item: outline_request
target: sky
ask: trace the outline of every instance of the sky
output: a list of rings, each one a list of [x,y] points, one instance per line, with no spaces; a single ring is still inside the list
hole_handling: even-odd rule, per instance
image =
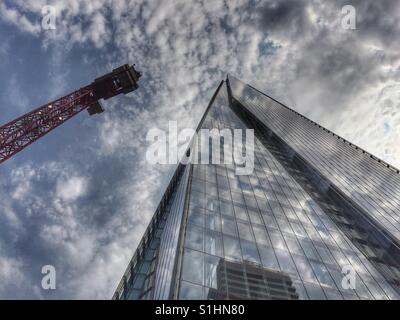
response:
[[[151,0],[74,0],[62,1],[40,0],[2,0],[0,6],[0,125],[47,102],[88,84],[97,77],[125,63],[134,63],[143,74],[137,91],[103,102],[106,112],[90,117],[84,111],[0,166],[0,298],[39,299],[110,299],[151,217],[174,170],[176,165],[153,165],[146,162],[147,132],[154,127],[167,130],[168,121],[177,120],[179,128],[195,128],[219,82],[229,73],[250,84],[398,168],[400,164],[400,45],[400,2],[395,0],[316,1],[312,0],[231,0],[227,1]],[[41,285],[43,265],[54,265],[56,272],[56,290],[43,290]],[[42,26],[42,7],[52,5],[56,11],[55,29],[48,30]],[[351,5],[355,8],[356,29],[343,28],[343,5]]]

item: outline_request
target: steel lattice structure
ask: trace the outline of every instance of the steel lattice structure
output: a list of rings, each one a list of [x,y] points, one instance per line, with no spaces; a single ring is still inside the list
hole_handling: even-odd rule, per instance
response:
[[[97,79],[91,84],[54,101],[46,104],[0,127],[0,164],[25,148],[29,145],[77,114],[83,110],[87,109],[90,115],[103,112],[103,110],[99,102],[100,99],[107,99],[112,97],[121,93],[127,93],[137,89],[137,82],[141,74],[134,69],[134,67],[126,64]]]

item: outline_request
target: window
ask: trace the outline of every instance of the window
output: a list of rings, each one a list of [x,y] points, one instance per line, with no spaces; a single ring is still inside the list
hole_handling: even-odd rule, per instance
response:
[[[375,299],[380,300],[385,299],[386,301],[387,297],[383,291],[379,286],[379,285],[374,282],[367,282],[366,284],[370,292],[371,292]]]
[[[216,184],[216,176],[212,174],[207,173],[205,177],[207,182],[213,183]]]
[[[318,283],[318,281],[314,274],[310,265],[307,259],[304,257],[296,255],[292,255],[293,259],[295,263],[299,274],[303,281]]]
[[[224,188],[224,189],[228,189],[229,187],[228,178],[227,178],[224,176],[218,175],[218,186]]]
[[[203,179],[204,177],[204,168],[202,167],[203,166],[195,165],[193,169],[193,176],[196,177]]]
[[[207,255],[205,255],[205,259],[204,266],[205,268],[204,273],[205,281],[204,285],[210,288],[214,288],[216,289],[218,288],[217,283],[217,271],[218,265],[221,260],[220,258]]]
[[[263,222],[262,222],[260,214],[257,212],[256,211],[248,210],[248,213],[250,217],[251,222],[254,224],[264,225],[263,224]]]
[[[191,210],[189,211],[188,220],[189,222],[200,227],[204,227],[204,210]]]
[[[271,207],[274,214],[274,215],[279,216],[279,215],[284,216],[284,213],[279,203],[279,202],[272,200],[273,201],[269,201],[271,202],[269,203]]]
[[[143,274],[136,274],[136,277],[135,275],[133,282],[133,286],[131,286],[135,289],[141,289],[144,283],[145,279],[145,275]]]
[[[206,198],[206,208],[211,211],[219,211],[219,202],[217,198],[212,196],[209,196],[209,194]]]
[[[197,250],[202,251],[203,251],[203,229],[197,227],[190,224],[188,224],[188,226],[186,234],[186,241],[185,243],[186,247]]]
[[[245,197],[245,201],[248,208],[252,208],[256,210],[258,210],[258,205],[254,197],[255,196],[246,195]]]
[[[279,270],[279,266],[273,249],[271,247],[263,246],[259,245],[259,252],[261,257],[262,265],[265,267],[277,270]]]
[[[239,182],[236,178],[232,179],[229,179],[230,187],[233,189],[240,189]]]
[[[200,193],[198,192],[192,191],[190,197],[190,201],[191,205],[196,205],[202,207],[204,207],[204,193]]]
[[[304,255],[303,251],[301,247],[296,239],[297,238],[293,238],[285,237],[285,240],[288,247],[291,253],[294,253],[300,255]]]
[[[208,229],[220,232],[221,230],[221,222],[220,217],[218,214],[215,214],[211,215],[206,215],[206,228],[208,228]]]
[[[297,236],[307,236],[307,235],[304,229],[300,224],[291,222],[292,223],[290,223],[294,232]]]
[[[228,258],[236,260],[241,260],[242,258],[241,251],[238,239],[228,236],[224,236],[223,239],[225,257]]]
[[[317,251],[321,257],[323,262],[326,263],[334,265],[337,263],[334,260],[334,259],[330,253],[327,249],[321,246],[315,246],[317,250]]]
[[[293,232],[289,225],[288,221],[286,219],[280,218],[278,218],[276,219],[281,231],[284,232],[291,234],[293,234]]]
[[[306,256],[310,259],[320,260],[319,257],[319,256],[313,246],[311,241],[305,239],[301,239],[300,242],[301,245],[304,251]]]
[[[189,249],[185,249],[183,261],[182,275],[182,279],[194,283],[201,285],[203,284],[203,253],[195,251]]]
[[[231,201],[231,195],[229,190],[227,189],[219,189],[218,192],[219,198],[222,199],[229,201]]]
[[[192,186],[192,191],[198,192],[199,193],[203,193],[204,191],[204,184],[200,181],[199,180],[193,181],[196,179],[193,179]]]
[[[324,291],[326,295],[329,300],[343,300],[343,296],[341,295],[339,291],[335,290],[329,289],[324,288]]]
[[[311,264],[315,274],[317,277],[320,283],[331,287],[334,288],[336,288],[335,284],[333,280],[325,266],[323,264],[312,261],[310,261]]]
[[[205,251],[206,253],[218,256],[223,257],[222,238],[221,234],[216,232],[208,231],[206,232],[205,243]]]
[[[222,178],[223,179],[228,179],[226,177],[226,170],[224,166],[223,165],[219,165],[217,166],[216,167],[216,172],[218,176],[218,180],[219,182]],[[226,184],[227,182],[227,180],[226,180]]]
[[[229,235],[236,236],[237,236],[237,234],[235,222],[234,220],[227,217],[222,217],[222,232]]]
[[[282,271],[293,274],[297,276],[297,270],[289,252],[285,251],[277,250],[275,250],[276,255],[281,269]]]
[[[278,229],[278,226],[274,217],[269,215],[262,215],[262,217],[266,226],[271,228]]]
[[[273,230],[269,230],[269,234],[273,247],[279,249],[284,250],[288,250],[286,246],[285,242],[280,232],[278,232]]]
[[[217,187],[215,185],[208,182],[206,183],[206,187],[205,189],[207,194],[209,195],[213,195],[217,194]]]
[[[267,234],[266,233],[265,229],[262,227],[257,226],[253,226],[253,229],[255,237],[257,243],[263,245],[271,245],[270,241]]]
[[[242,193],[236,192],[231,191],[232,199],[233,201],[237,203],[245,205],[244,201]]]
[[[325,300],[326,298],[324,293],[320,286],[308,283],[305,283],[304,285],[308,294],[309,298],[312,300]]]
[[[240,186],[241,190],[245,193],[250,193],[254,192],[252,190],[251,184],[247,182],[240,182]]]
[[[190,283],[183,281],[181,281],[181,285],[179,294],[179,298],[183,300],[203,300],[203,287],[201,286]]]
[[[237,222],[238,229],[239,233],[239,237],[242,239],[248,240],[250,241],[254,241],[254,237],[253,237],[251,229],[249,224],[240,222]]]
[[[241,219],[247,221],[249,220],[248,216],[246,212],[246,209],[244,207],[238,206],[234,206],[234,208],[235,214],[238,219]]]
[[[270,206],[268,205],[268,201],[265,200],[258,197],[256,199],[259,207],[262,212],[271,212]]]
[[[261,264],[260,257],[255,243],[253,242],[248,241],[244,240],[240,240],[242,249],[243,259],[244,260],[256,263]]]
[[[254,187],[253,186],[254,192],[254,194],[257,198],[257,196],[260,197],[264,197],[264,190],[262,188]],[[258,200],[257,201],[258,203]]]
[[[221,214],[232,216],[233,216],[233,207],[230,203],[223,201],[221,201],[220,204],[220,210]]]

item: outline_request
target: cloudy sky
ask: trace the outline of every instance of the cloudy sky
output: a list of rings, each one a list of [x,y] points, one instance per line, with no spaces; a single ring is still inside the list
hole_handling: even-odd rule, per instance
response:
[[[155,1],[127,0],[74,0],[62,1],[40,0],[2,0],[0,4],[0,124],[4,123],[38,106],[89,83],[96,77],[124,63],[134,63],[143,73],[138,90],[124,97],[118,97],[105,102],[106,113],[91,117],[84,112],[0,166],[0,298],[82,298],[107,299],[111,297],[175,167],[149,165],[145,158],[147,131],[154,126],[166,130],[169,120],[177,120],[180,128],[196,126],[218,83],[229,73],[269,94],[342,136],[395,166],[400,167],[400,24],[400,2],[395,0],[312,1],[294,0],[271,1],[219,0],[194,1],[182,0]],[[45,292],[41,287],[41,267],[49,264],[55,266],[57,273],[57,290]],[[53,5],[57,11],[56,30],[43,30],[41,9],[48,4]],[[356,10],[356,30],[342,28],[342,6],[352,4]]]

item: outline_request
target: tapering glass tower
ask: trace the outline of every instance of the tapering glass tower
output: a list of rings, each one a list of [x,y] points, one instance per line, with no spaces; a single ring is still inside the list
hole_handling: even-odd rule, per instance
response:
[[[199,164],[192,162],[179,165],[114,295],[114,299],[400,299],[400,175],[398,170],[254,88],[231,77],[219,85],[197,129],[254,130],[254,170],[249,174],[237,174],[235,163]],[[198,150],[192,146],[188,153],[197,154]]]

